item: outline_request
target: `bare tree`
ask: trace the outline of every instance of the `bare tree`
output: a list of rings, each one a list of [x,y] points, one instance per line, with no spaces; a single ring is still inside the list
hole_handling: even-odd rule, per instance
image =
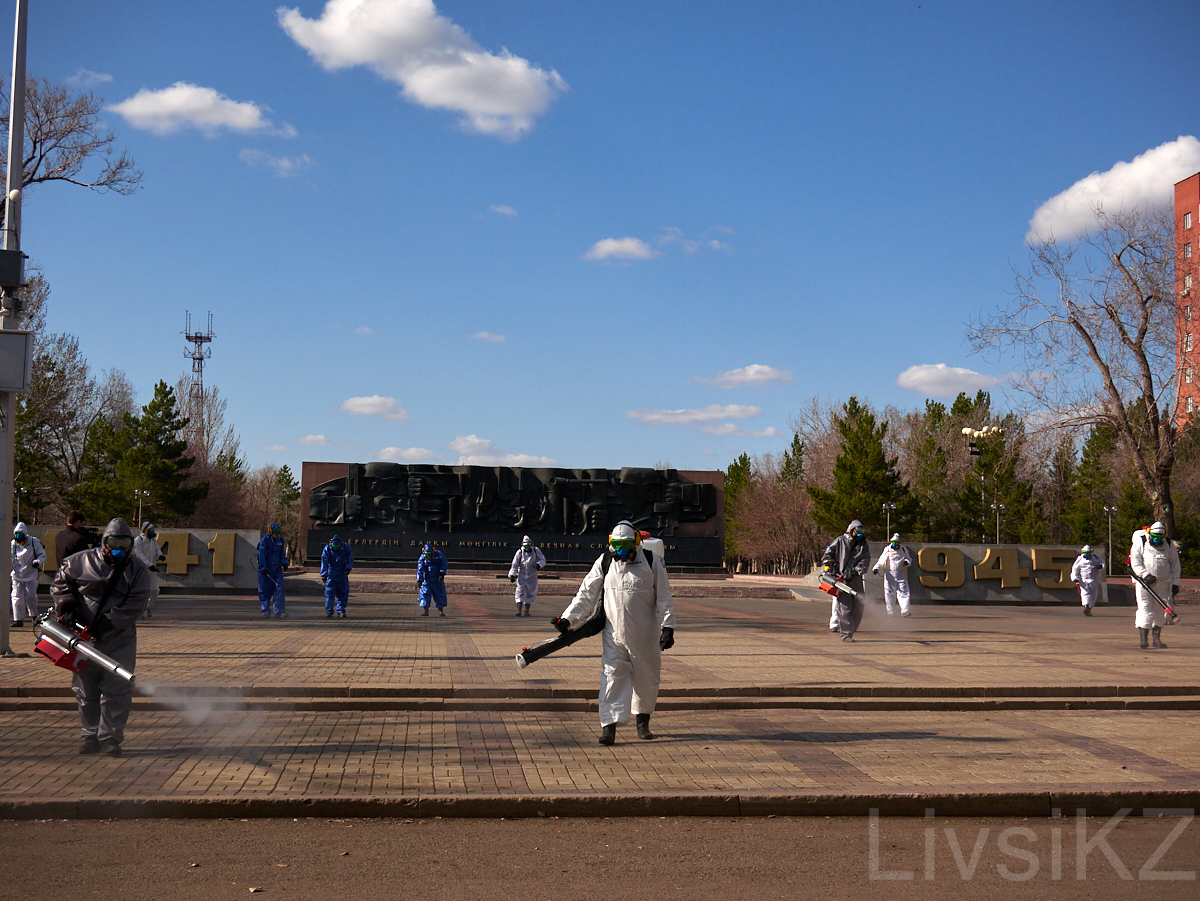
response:
[[[1084,237],[1067,243],[1049,239],[1033,245],[1028,270],[1017,271],[1011,301],[1001,309],[973,320],[967,334],[976,352],[995,357],[1011,351],[1023,360],[1027,373],[1014,383],[1018,392],[1052,429],[1101,423],[1112,427],[1133,458],[1136,472],[1158,518],[1176,534],[1171,487],[1177,440],[1176,308],[1174,302],[1175,243],[1173,219],[1169,213],[1123,212],[1111,214],[1096,208],[1096,228]]]
[[[126,151],[115,152],[115,135],[99,121],[104,99],[89,92],[77,93],[62,85],[45,79],[32,78],[27,80],[25,94],[25,141],[22,186],[61,181],[100,192],[114,192],[126,195],[135,192],[143,174]],[[0,168],[7,170],[9,104],[7,95],[0,92]]]
[[[736,540],[739,551],[751,559],[756,570],[784,574],[806,573],[817,560],[827,542],[812,518],[812,500],[805,488],[804,480],[791,480],[781,477],[781,457],[769,454],[755,459],[750,483],[739,496],[737,504]]]

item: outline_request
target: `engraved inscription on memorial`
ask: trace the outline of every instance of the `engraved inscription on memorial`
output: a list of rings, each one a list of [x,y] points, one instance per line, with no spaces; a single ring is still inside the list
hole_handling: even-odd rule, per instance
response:
[[[616,522],[626,520],[658,537],[674,536],[680,523],[705,523],[717,515],[717,490],[713,484],[681,480],[676,471],[639,468],[609,469],[548,469],[372,463],[348,464],[346,477],[323,482],[310,490],[310,517],[314,529],[358,531],[376,530],[430,533],[543,533],[557,535],[606,534]]]

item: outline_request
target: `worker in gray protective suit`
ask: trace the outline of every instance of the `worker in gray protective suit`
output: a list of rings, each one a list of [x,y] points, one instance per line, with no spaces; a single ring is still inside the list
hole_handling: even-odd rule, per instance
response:
[[[825,570],[841,579],[855,591],[855,595],[844,592],[837,598],[838,610],[838,624],[843,642],[854,642],[853,635],[860,625],[864,609],[862,596],[864,589],[864,576],[869,565],[869,548],[862,523],[856,519],[848,525],[845,533],[833,541],[826,549],[821,562]]]
[[[132,672],[135,668],[137,639],[136,624],[151,593],[151,572],[133,552],[134,536],[124,519],[117,518],[110,521],[103,534],[100,547],[76,553],[64,560],[51,585],[50,592],[56,614],[72,618],[79,624],[86,627],[95,640],[94,647]],[[132,704],[132,685],[127,681],[96,666],[88,666],[73,675],[72,689],[77,699],[81,721],[81,754],[103,753],[115,757],[120,756],[125,727]]]
[[[521,548],[515,554],[508,575],[510,582],[516,583],[515,597],[517,606],[516,615],[521,617],[523,605],[525,617],[530,616],[530,606],[538,593],[538,571],[546,565],[546,558],[540,549],[533,546],[530,536],[526,535],[523,539]]]
[[[675,619],[672,596],[665,565],[658,555],[648,562],[645,550],[640,547],[641,536],[628,521],[617,523],[609,537],[609,550],[595,561],[563,615],[552,622],[562,632],[589,622],[601,606],[607,619],[603,630],[602,675],[599,696],[599,713],[602,730],[599,742],[605,746],[614,744],[617,724],[627,724],[632,713],[636,720],[638,738],[648,740],[655,738],[649,729],[650,716],[655,708],[660,684],[662,652],[673,647]]]

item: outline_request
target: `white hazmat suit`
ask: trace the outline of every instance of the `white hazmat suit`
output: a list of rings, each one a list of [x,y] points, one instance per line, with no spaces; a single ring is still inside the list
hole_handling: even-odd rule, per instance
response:
[[[660,636],[663,628],[674,629],[675,619],[671,591],[665,566],[658,554],[653,556],[653,568],[647,563],[644,551],[638,548],[628,561],[612,560],[607,575],[603,574],[603,557],[598,558],[583,580],[575,597],[562,616],[574,628],[590,620],[602,603],[607,621],[603,631],[602,674],[599,696],[600,725],[625,724],[636,714],[652,714],[655,708],[660,684],[661,662]]]
[[[37,590],[39,578],[46,561],[46,552],[39,539],[29,534],[25,523],[21,522],[16,525],[14,532],[21,532],[27,536],[24,544],[18,544],[14,539],[11,543],[11,557],[12,563],[11,576],[12,586],[11,601],[12,613],[14,622],[22,622],[27,618],[37,618]]]
[[[1076,558],[1071,571],[1071,578],[1079,587],[1082,606],[1090,610],[1100,601],[1104,574],[1105,564],[1102,558],[1093,551],[1086,555],[1082,553]]]
[[[538,592],[538,571],[546,565],[546,558],[540,549],[527,544],[528,536],[526,536],[521,547],[514,556],[509,573],[509,579],[516,578],[515,600],[518,607],[524,605],[528,615],[528,607],[534,600]]]
[[[910,591],[906,568],[914,563],[911,551],[901,543],[894,547],[889,544],[884,549],[874,566],[872,571],[877,572],[880,568],[884,568],[884,598],[888,614],[893,614],[895,606],[899,605],[902,616],[910,616]]]
[[[1137,575],[1143,579],[1150,574],[1155,577],[1154,590],[1169,603],[1173,586],[1178,585],[1181,577],[1181,568],[1178,553],[1173,543],[1169,539],[1156,546],[1151,543],[1148,530],[1143,529],[1134,533],[1130,554],[1130,566]],[[1164,610],[1145,588],[1134,580],[1137,603],[1136,626],[1140,629],[1160,629],[1165,623]]]
[[[155,538],[144,531],[134,539],[134,553],[145,565],[150,572],[151,590],[143,615],[146,619],[151,617],[151,609],[159,594],[159,585],[157,571],[157,565],[161,556],[161,549]]]

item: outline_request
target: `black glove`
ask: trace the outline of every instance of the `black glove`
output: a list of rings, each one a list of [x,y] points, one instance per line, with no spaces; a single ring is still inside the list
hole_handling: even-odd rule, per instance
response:
[[[1143,583],[1147,586],[1151,586],[1157,583],[1156,575],[1148,574],[1142,578]]]
[[[878,568],[877,566],[872,568],[872,572],[873,576],[878,574]]]
[[[41,565],[40,561],[35,561],[32,563],[32,567],[36,570],[41,570]]]
[[[444,581],[445,577],[445,573],[439,573],[437,577],[438,581]]]
[[[87,629],[93,637],[98,640],[102,638],[113,630],[113,624],[108,615],[103,615],[95,620]]]
[[[566,634],[571,628],[569,620],[556,616],[551,619],[551,623],[561,634]]]
[[[515,583],[517,579],[517,575],[510,574],[508,578],[509,578],[510,583]]]
[[[1181,589],[1180,585],[1172,585],[1171,592],[1172,597],[1173,597],[1179,594]]]
[[[660,636],[660,649],[664,651],[668,650],[674,646],[673,627],[663,627]]]
[[[158,569],[157,565],[151,565],[148,569],[152,572],[158,573]]]
[[[259,568],[259,573],[264,576],[268,574],[267,570],[264,568]]]

